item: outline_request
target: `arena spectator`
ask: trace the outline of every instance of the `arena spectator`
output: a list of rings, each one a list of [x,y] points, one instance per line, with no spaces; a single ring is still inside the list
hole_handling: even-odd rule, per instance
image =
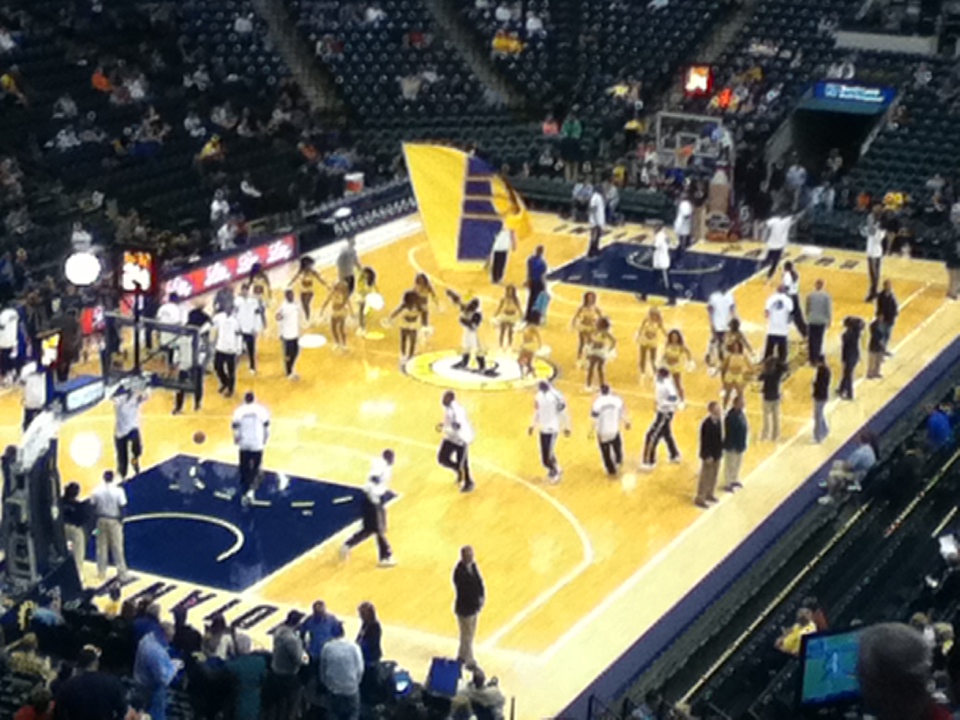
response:
[[[45,687],[38,687],[31,692],[25,705],[18,710],[13,716],[13,720],[52,720],[53,716],[53,699],[51,691]]]
[[[935,453],[945,448],[954,447],[955,437],[948,413],[943,405],[940,405],[929,405],[928,410],[928,416],[925,424],[926,430],[926,442],[929,452]]]
[[[12,672],[24,675],[33,676],[46,682],[52,680],[55,675],[48,658],[41,656],[38,651],[38,640],[36,634],[28,633],[18,642],[13,645],[9,660],[9,667]]]
[[[359,692],[364,670],[364,663],[360,647],[355,643],[345,639],[342,625],[338,624],[334,629],[333,637],[324,647],[321,655],[320,670],[321,683],[329,693],[329,709],[334,720],[358,720],[360,712],[360,697]]]
[[[135,683],[152,720],[166,720],[166,711],[168,700],[168,688],[183,665],[181,661],[172,659],[168,652],[169,644],[173,637],[174,627],[169,623],[163,623],[161,627],[162,635],[151,632],[147,634],[138,642],[133,671]]]
[[[472,676],[470,680],[457,696],[468,702],[471,709],[477,718],[486,718],[494,720],[503,720],[506,699],[499,687],[497,678],[487,679],[485,672],[479,667],[475,667],[472,672]]]
[[[366,667],[376,667],[382,657],[381,641],[382,637],[382,627],[377,617],[374,605],[369,602],[364,602],[357,608],[361,623],[356,642],[361,649],[364,662]]]
[[[222,614],[217,614],[211,618],[203,637],[201,648],[203,653],[209,658],[216,658],[223,661],[229,660],[235,654],[234,637]]]
[[[234,680],[234,694],[232,706],[233,713],[231,717],[235,720],[260,720],[261,693],[267,673],[267,658],[262,654],[252,652],[252,641],[248,635],[238,632],[235,639],[235,656],[225,664],[225,668]]]
[[[307,653],[315,667],[319,662],[320,654],[324,645],[332,638],[334,629],[340,622],[336,617],[328,612],[324,601],[318,600],[312,604],[312,613],[302,624],[299,628]]]
[[[846,459],[835,462],[826,481],[820,483],[820,487],[827,490],[827,494],[819,499],[820,504],[826,505],[836,502],[847,492],[859,492],[862,488],[862,483],[870,470],[877,463],[878,455],[873,436],[869,432],[865,431],[859,435],[857,446]]]
[[[56,705],[53,720],[121,720],[127,717],[130,709],[127,703],[125,690],[118,677],[101,672],[99,668],[101,652],[98,648],[88,645],[82,648],[77,658],[76,674],[61,686],[55,696]]]
[[[795,622],[792,626],[785,628],[774,644],[776,649],[786,654],[793,656],[799,656],[803,636],[817,632],[817,627],[814,621],[812,612],[809,608],[803,607],[797,611]]]
[[[273,637],[273,648],[270,664],[270,671],[264,683],[264,690],[262,699],[263,715],[266,720],[293,720],[298,716],[302,689],[299,673],[306,660],[303,644],[297,632],[298,627],[303,617],[301,612],[291,611]]]

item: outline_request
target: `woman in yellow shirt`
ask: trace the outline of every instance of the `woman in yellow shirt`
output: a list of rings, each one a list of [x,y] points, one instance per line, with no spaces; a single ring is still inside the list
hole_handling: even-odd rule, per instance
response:
[[[418,273],[415,277],[413,289],[420,299],[422,327],[426,328],[430,325],[429,318],[429,305],[431,298],[439,311],[439,300],[437,295],[428,276],[424,273]]]
[[[597,305],[597,298],[596,293],[589,291],[584,293],[582,302],[571,321],[571,328],[578,331],[578,343],[577,358],[579,367],[583,367],[583,355],[587,345],[603,314]]]
[[[349,287],[345,281],[339,281],[329,293],[321,309],[321,313],[325,312],[327,307],[331,306],[330,319],[330,327],[336,349],[341,351],[346,350],[347,337],[346,328],[346,319],[352,312]]]
[[[588,391],[592,389],[594,371],[596,371],[598,379],[598,387],[605,384],[605,376],[604,369],[606,361],[611,357],[617,343],[610,331],[610,321],[606,318],[600,318],[594,331],[589,336],[586,350],[587,364],[586,387]]]
[[[682,404],[685,400],[685,395],[682,383],[682,361],[685,356],[688,364],[692,364],[693,360],[692,353],[686,345],[680,329],[672,329],[667,335],[663,358],[665,367],[669,370],[677,388],[679,400]]]
[[[731,353],[733,346],[738,342],[741,346],[741,351],[749,357],[754,355],[754,351],[746,337],[742,331],[739,319],[733,317],[728,326],[728,331],[724,337],[725,352]]]
[[[311,316],[311,304],[318,285],[329,289],[328,285],[315,269],[315,262],[313,257],[301,257],[299,268],[287,287],[297,286],[301,303],[306,320],[309,321]]]
[[[521,378],[535,375],[535,371],[533,366],[533,362],[535,355],[542,347],[541,337],[537,326],[532,324],[525,327],[522,334],[520,349],[518,356],[518,362]]]
[[[390,320],[400,317],[400,349],[401,363],[412,358],[416,352],[417,337],[422,315],[421,310],[421,298],[412,289],[404,293],[401,303],[390,316]]]
[[[266,307],[269,303],[272,291],[269,278],[260,263],[255,263],[251,269],[249,277],[249,283],[253,296],[262,301]]]
[[[360,272],[357,283],[356,291],[359,298],[358,311],[358,322],[359,320],[358,334],[363,334],[366,330],[366,301],[368,296],[379,292],[376,285],[377,278],[376,273],[371,267],[363,267]]]
[[[504,295],[499,304],[494,315],[494,320],[499,326],[499,344],[501,348],[508,348],[512,346],[515,327],[522,317],[522,310],[515,285],[509,284],[504,288]]]
[[[656,365],[658,340],[661,335],[666,336],[666,332],[663,323],[662,315],[657,307],[653,306],[649,310],[647,316],[642,322],[637,331],[635,339],[639,347],[639,367],[641,378],[646,374],[646,362],[648,355],[651,376],[655,373]]]
[[[743,397],[747,376],[750,366],[750,361],[744,353],[742,343],[736,341],[728,347],[726,356],[723,363],[722,370],[723,393],[722,398],[723,409],[726,410],[729,404],[735,396]]]

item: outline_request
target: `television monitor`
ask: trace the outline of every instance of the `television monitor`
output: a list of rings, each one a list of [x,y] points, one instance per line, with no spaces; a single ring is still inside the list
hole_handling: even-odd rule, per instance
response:
[[[145,250],[126,249],[122,251],[119,278],[120,290],[125,293],[152,294],[156,289],[156,259],[153,252]]]
[[[709,65],[694,65],[689,67],[685,70],[683,81],[684,93],[689,97],[701,97],[712,93],[714,85],[714,75],[713,68]]]
[[[39,337],[40,346],[39,359],[39,367],[46,369],[52,368],[58,364],[60,357],[61,331],[57,330],[46,332]]]
[[[801,654],[800,704],[806,707],[818,707],[855,702],[860,699],[861,692],[857,672],[861,629],[854,629],[810,634],[802,638]]]

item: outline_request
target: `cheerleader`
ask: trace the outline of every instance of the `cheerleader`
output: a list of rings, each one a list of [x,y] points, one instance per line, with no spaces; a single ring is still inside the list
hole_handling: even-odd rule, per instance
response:
[[[727,347],[727,352],[722,367],[722,377],[723,385],[722,402],[724,412],[734,397],[743,397],[747,373],[750,367],[750,361],[744,353],[744,347],[739,341],[735,341]]]
[[[650,375],[654,374],[656,366],[658,339],[660,335],[667,336],[663,323],[662,315],[656,306],[651,306],[646,317],[642,322],[636,333],[635,340],[639,347],[639,367],[641,378],[646,374],[647,360],[649,355]]]
[[[588,393],[592,388],[594,371],[598,372],[598,387],[606,384],[604,369],[605,363],[611,356],[616,346],[617,342],[610,332],[610,323],[608,319],[601,317],[596,324],[596,328],[589,337],[586,350],[587,364],[586,389]]]
[[[577,354],[578,366],[583,368],[583,355],[593,333],[597,327],[602,314],[596,303],[597,299],[595,292],[589,291],[584,293],[582,302],[571,321],[571,329],[576,329],[579,337]]]
[[[376,284],[377,276],[373,268],[369,267],[363,267],[360,272],[356,290],[359,297],[358,314],[359,327],[357,333],[363,335],[366,330],[366,301],[368,296],[379,292]]]
[[[530,324],[525,326],[522,333],[520,349],[517,360],[520,370],[520,374],[521,378],[535,375],[535,371],[533,365],[534,358],[537,352],[541,350],[542,344],[539,328],[535,324]]]
[[[421,320],[421,301],[416,292],[410,290],[404,293],[401,304],[395,309],[388,319],[392,320],[400,316],[400,348],[401,364],[415,356],[418,331]]]
[[[515,285],[510,284],[505,287],[504,294],[495,312],[495,321],[499,326],[499,345],[501,349],[512,347],[515,326],[522,318],[522,310]]]
[[[330,328],[336,350],[342,351],[346,350],[347,337],[346,328],[346,320],[352,311],[349,287],[345,281],[338,281],[326,298],[321,309],[321,314],[325,312],[329,305],[331,309],[330,316]]]
[[[417,294],[421,304],[421,316],[422,328],[430,327],[429,308],[429,302],[432,299],[438,311],[440,310],[439,300],[437,295],[428,276],[424,273],[418,273],[415,277],[413,291]]]
[[[255,263],[250,271],[248,281],[251,293],[254,297],[262,301],[264,307],[268,306],[272,292],[271,284],[269,278],[260,263]]]
[[[727,332],[724,337],[724,348],[727,353],[731,352],[734,345],[739,342],[742,351],[749,358],[754,358],[756,354],[745,335],[741,330],[740,320],[736,318],[732,318],[729,323]]]
[[[800,277],[792,261],[785,261],[783,269],[783,284],[785,292],[792,301],[793,305],[791,316],[797,330],[802,337],[806,338],[807,334],[807,326],[803,314],[799,293]]]
[[[692,353],[686,345],[681,331],[673,328],[667,335],[663,358],[665,367],[669,370],[677,390],[679,399],[681,403],[685,402],[685,395],[682,383],[682,357],[686,357],[687,364],[692,365],[693,361]]]
[[[298,286],[300,299],[305,318],[309,322],[311,314],[310,312],[312,300],[315,294],[317,284],[329,289],[329,286],[315,269],[315,262],[313,258],[306,256],[301,258],[299,268],[287,287]]]
[[[463,329],[462,344],[462,357],[461,361],[452,366],[457,369],[469,369],[471,356],[476,357],[477,367],[482,374],[486,374],[485,349],[479,338],[479,329],[482,323],[482,313],[479,299],[466,297],[462,298],[454,291],[448,289],[447,293],[453,303],[458,307],[460,312],[459,321]]]

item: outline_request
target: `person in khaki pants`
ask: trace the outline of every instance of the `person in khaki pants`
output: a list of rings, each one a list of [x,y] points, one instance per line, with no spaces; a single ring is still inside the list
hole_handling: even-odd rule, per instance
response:
[[[738,489],[743,487],[739,479],[739,475],[743,457],[747,446],[748,434],[748,426],[744,408],[744,397],[738,393],[724,419],[723,447],[724,451],[724,469],[725,481],[724,490],[731,493]]]
[[[91,497],[91,501],[97,520],[97,537],[96,548],[98,577],[105,580],[109,555],[117,569],[117,576],[123,581],[127,576],[127,568],[125,560],[122,518],[127,502],[125,491],[114,483],[114,473],[108,469],[103,475],[103,483],[96,489]]]
[[[75,482],[71,482],[65,487],[63,496],[61,500],[61,510],[63,519],[65,535],[77,568],[78,577],[82,585],[83,577],[83,564],[85,559],[87,543],[86,532],[89,520],[90,508],[88,503],[79,499],[80,485]]]
[[[485,601],[485,588],[475,560],[473,548],[469,546],[462,546],[460,557],[453,574],[453,582],[456,594],[454,611],[458,621],[460,641],[457,659],[469,669],[476,666],[473,650],[473,644],[476,632],[479,613]]]
[[[715,491],[718,480],[721,459],[723,454],[723,425],[721,408],[719,402],[713,401],[708,404],[708,415],[701,424],[700,433],[700,451],[701,467],[695,504],[702,508],[708,508],[710,503],[714,503],[718,501],[715,495]]]

